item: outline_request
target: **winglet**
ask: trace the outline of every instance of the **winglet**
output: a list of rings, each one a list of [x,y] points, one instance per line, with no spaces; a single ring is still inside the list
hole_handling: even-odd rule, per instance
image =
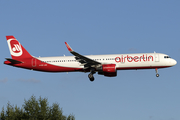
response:
[[[66,43],[68,42],[65,42],[67,48],[71,53],[73,51],[71,47]]]

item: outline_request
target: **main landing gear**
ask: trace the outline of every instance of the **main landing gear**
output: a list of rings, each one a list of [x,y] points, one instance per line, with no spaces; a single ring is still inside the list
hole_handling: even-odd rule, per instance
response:
[[[93,82],[95,78],[94,78],[93,74],[97,73],[95,72],[96,71],[92,69],[89,75],[88,76],[91,82],[92,81]]]
[[[157,67],[155,70],[156,72],[156,77],[160,77],[159,76]]]

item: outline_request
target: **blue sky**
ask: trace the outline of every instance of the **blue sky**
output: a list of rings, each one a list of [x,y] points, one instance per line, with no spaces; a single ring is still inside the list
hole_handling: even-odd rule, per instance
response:
[[[64,43],[66,40],[74,50],[84,55],[101,54],[144,53],[153,52],[166,53],[176,60],[180,62],[180,39],[179,33],[180,31],[180,17],[179,13],[180,9],[180,1],[176,0],[171,1],[167,0],[153,0],[149,1],[139,0],[129,0],[125,1],[117,0],[93,0],[89,1],[81,0],[70,0],[66,1],[56,0],[51,1],[47,0],[29,1],[19,0],[13,1],[1,0],[0,3],[0,38],[1,42],[0,46],[1,62],[0,66],[1,70],[0,83],[0,109],[7,104],[8,100],[12,104],[21,107],[25,99],[29,99],[33,94],[37,97],[47,97],[50,105],[55,102],[59,103],[63,110],[65,115],[74,114],[77,120],[97,120],[101,119],[106,120],[114,119],[123,120],[180,120],[180,83],[179,64],[171,68],[159,69],[160,78],[155,78],[155,70],[142,70],[118,71],[118,76],[113,78],[106,77],[95,74],[95,81],[91,83],[87,77],[88,73],[46,73],[22,69],[9,66],[3,64],[4,58],[9,58],[10,55],[5,35],[14,35],[27,50],[34,56],[56,56],[71,55],[68,51]]]

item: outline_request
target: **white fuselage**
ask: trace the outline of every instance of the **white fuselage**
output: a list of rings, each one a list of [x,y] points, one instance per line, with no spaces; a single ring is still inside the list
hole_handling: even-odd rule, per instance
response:
[[[92,55],[84,56],[99,62],[103,64],[116,64],[116,69],[140,69],[157,68],[161,68],[174,66],[177,62],[173,59],[168,56],[169,55],[158,53],[141,53],[137,54],[121,54],[103,55]],[[60,57],[40,57],[36,59],[38,59],[44,63],[47,63],[56,66],[66,67],[75,68],[84,68],[83,64],[79,63],[75,58],[74,56],[64,56]]]

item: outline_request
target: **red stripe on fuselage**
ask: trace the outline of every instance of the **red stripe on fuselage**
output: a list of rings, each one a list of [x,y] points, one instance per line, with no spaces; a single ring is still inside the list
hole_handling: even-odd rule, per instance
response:
[[[12,64],[8,62],[5,61],[4,64],[10,65],[12,66],[19,67],[27,69],[40,71],[47,72],[69,72],[78,71],[82,71],[82,68],[76,68],[66,67],[58,66],[43,62],[35,58],[31,58],[33,59],[22,59],[20,60],[24,63],[16,64]]]

